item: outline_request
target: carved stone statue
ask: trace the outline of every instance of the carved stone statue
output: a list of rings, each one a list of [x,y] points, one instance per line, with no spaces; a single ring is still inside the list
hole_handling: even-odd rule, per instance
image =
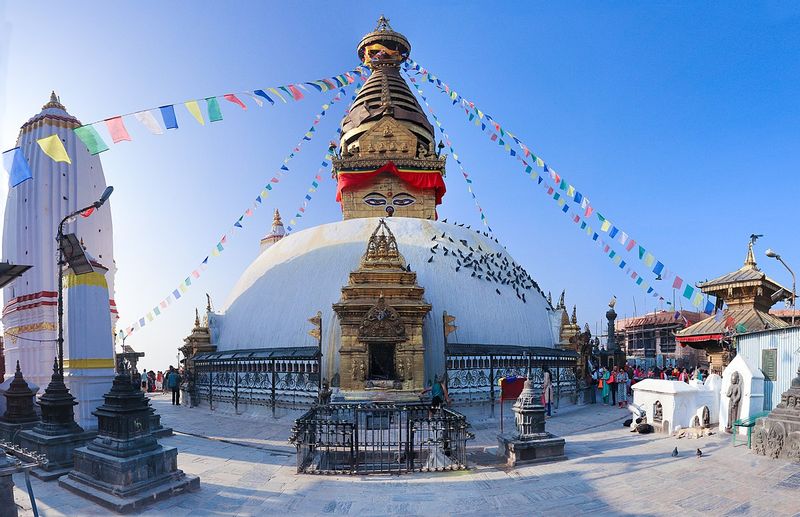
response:
[[[409,380],[413,380],[413,364],[411,358],[406,358],[406,379]]]
[[[365,364],[363,360],[359,360],[359,376],[358,380],[363,381],[367,380],[366,379],[366,368]]]
[[[402,359],[398,361],[397,362],[397,371],[398,379],[401,380],[405,380],[405,366],[402,360]]]
[[[727,391],[726,395],[729,399],[728,418],[725,429],[726,433],[732,433],[733,422],[739,418],[739,408],[742,394],[741,392],[740,377],[738,372],[733,372],[731,379],[731,383]]]

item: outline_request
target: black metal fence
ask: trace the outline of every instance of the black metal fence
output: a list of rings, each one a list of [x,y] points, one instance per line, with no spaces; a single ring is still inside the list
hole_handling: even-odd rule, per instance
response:
[[[447,347],[446,367],[447,371],[448,393],[455,403],[465,404],[493,402],[499,399],[499,391],[498,380],[503,377],[516,376],[526,376],[529,367],[535,390],[541,391],[543,384],[543,367],[547,366],[551,372],[555,406],[559,406],[562,397],[576,397],[578,388],[575,372],[578,356],[575,352],[539,347],[525,347],[506,345],[474,345],[452,344]]]
[[[238,413],[240,404],[272,407],[273,411],[276,406],[296,408],[310,406],[317,401],[321,381],[320,374],[320,355],[317,347],[299,347],[219,352],[198,354],[193,360],[195,397],[199,403],[207,402],[212,409],[215,403],[232,403]]]
[[[421,404],[397,404],[368,403],[364,404],[335,404],[313,407],[295,422],[290,440],[297,448],[297,473],[330,474],[369,474],[382,473],[399,474],[413,472],[456,470],[466,469],[466,441],[473,437],[466,418],[455,411],[444,409],[431,412],[429,406]]]

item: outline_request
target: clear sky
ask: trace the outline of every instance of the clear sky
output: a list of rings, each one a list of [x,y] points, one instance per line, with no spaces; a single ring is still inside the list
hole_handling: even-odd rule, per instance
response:
[[[356,45],[382,12],[412,43],[412,57],[504,124],[588,197],[595,207],[684,278],[695,283],[741,267],[750,233],[766,234],[757,244],[759,264],[775,279],[789,285],[789,274],[775,261],[763,256],[765,247],[773,247],[800,270],[800,242],[797,238],[798,158],[800,135],[800,10],[795,3],[668,2],[557,2],[289,2],[0,2],[0,148],[13,147],[19,126],[36,113],[54,88],[69,111],[85,122],[189,99],[316,79],[343,72],[357,65]],[[225,121],[200,127],[178,106],[179,130],[153,137],[133,121],[127,125],[133,138],[101,154],[107,181],[116,187],[111,203],[114,218],[117,298],[123,326],[149,311],[192,271],[250,203],[308,127],[326,97],[315,93],[299,103],[243,110],[223,102]],[[431,85],[424,88],[474,181],[474,189],[497,236],[546,291],[567,290],[568,305],[577,304],[580,323],[589,322],[594,332],[612,294],[619,298],[617,310],[622,316],[654,309],[654,305],[524,174]],[[194,307],[204,307],[206,291],[220,307],[242,271],[257,255],[259,238],[270,228],[272,207],[278,207],[288,220],[298,207],[342,115],[342,106],[329,112],[316,137],[290,165],[292,172],[185,296],[127,343],[147,354],[142,365],[159,370],[175,362],[176,349],[192,327]],[[480,225],[465,183],[451,160],[441,218]],[[333,182],[327,176],[299,228],[340,220]],[[671,297],[670,285],[652,284]],[[313,297],[312,284],[296,286]]]

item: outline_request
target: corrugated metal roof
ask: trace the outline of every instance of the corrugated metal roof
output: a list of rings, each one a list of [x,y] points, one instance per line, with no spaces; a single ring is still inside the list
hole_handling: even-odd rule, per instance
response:
[[[682,317],[685,317],[691,325],[703,320],[707,317],[706,313],[682,310],[676,320],[674,311],[660,311],[633,318],[628,318],[617,321],[616,326],[616,330],[623,331],[635,327],[641,327],[662,325],[677,324],[683,325],[683,321]]]
[[[758,310],[752,307],[738,307],[724,311],[723,317],[718,322],[714,315],[707,318],[676,333],[676,337],[680,341],[682,337],[687,337],[705,335],[713,335],[724,334],[730,325],[727,322],[729,318],[733,318],[733,326],[744,325],[749,332],[775,328],[784,328],[789,326],[786,322],[777,317]]]
[[[566,350],[544,347],[536,347],[513,345],[491,344],[472,344],[454,343],[447,345],[446,349],[448,356],[487,355],[530,355],[534,357],[578,358],[578,353],[571,350]]]

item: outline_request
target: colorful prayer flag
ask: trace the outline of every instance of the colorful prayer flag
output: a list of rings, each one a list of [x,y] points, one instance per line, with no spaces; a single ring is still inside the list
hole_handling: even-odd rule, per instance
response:
[[[8,185],[12,188],[27,180],[32,178],[32,173],[28,163],[20,147],[16,147],[3,153],[3,165],[9,176],[9,180]],[[2,185],[0,188],[4,189],[6,185]]]
[[[153,134],[160,135],[164,133],[163,129],[161,128],[152,112],[148,110],[134,113],[134,117],[143,125]]]
[[[71,161],[64,146],[62,141],[56,133],[51,135],[37,140],[37,143],[43,152],[49,157],[56,162],[65,162],[71,165]]]
[[[268,101],[271,105],[275,104],[274,100],[266,94],[263,90],[259,89],[252,92],[256,95],[262,97]]]
[[[164,124],[167,129],[176,129],[179,127],[177,121],[173,105],[166,105],[159,108],[161,112],[162,117]]]
[[[104,120],[114,143],[118,143],[122,141],[131,141],[131,138],[124,124],[122,117],[118,116]]]
[[[247,110],[247,106],[234,94],[224,94],[224,99],[229,101],[240,106],[243,110]]]
[[[192,100],[184,103],[185,106],[190,113],[197,121],[200,125],[206,125],[202,115],[199,105],[196,100]]]
[[[92,125],[87,125],[73,129],[74,132],[84,144],[91,155],[95,155],[110,149]]]
[[[673,289],[680,289],[683,283],[683,281],[680,277],[676,275],[675,279],[672,286]]]
[[[223,116],[219,105],[217,97],[210,97],[205,99],[207,104],[208,117],[210,122],[214,122],[218,121],[223,120]]]

